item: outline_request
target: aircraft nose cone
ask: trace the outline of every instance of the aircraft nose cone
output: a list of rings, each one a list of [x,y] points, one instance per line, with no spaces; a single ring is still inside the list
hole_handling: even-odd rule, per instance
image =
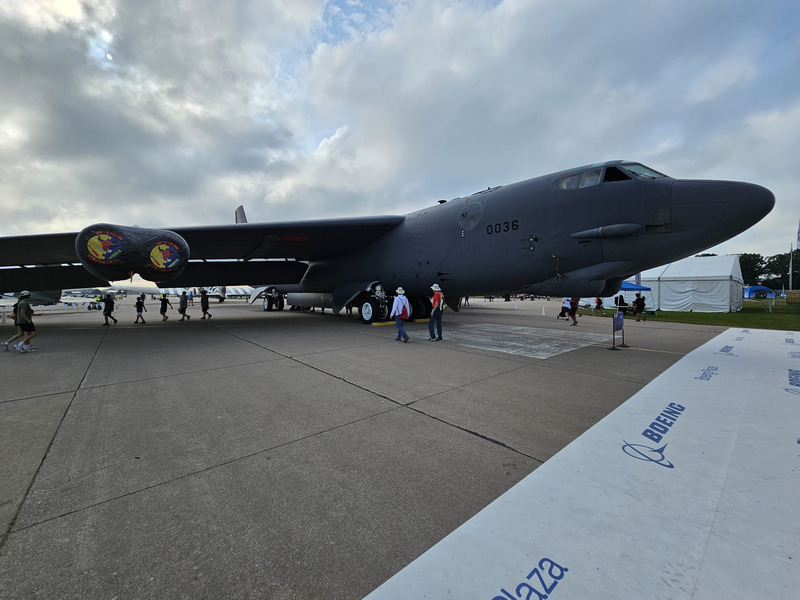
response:
[[[675,181],[673,188],[673,217],[677,226],[682,229],[692,229],[702,227],[710,232],[709,246],[726,240],[744,231],[765,217],[774,208],[775,198],[771,191],[759,185],[741,182],[719,181],[684,181]]]

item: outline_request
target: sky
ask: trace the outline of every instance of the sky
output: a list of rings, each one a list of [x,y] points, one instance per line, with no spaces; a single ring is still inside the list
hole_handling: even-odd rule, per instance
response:
[[[231,223],[236,206],[244,204],[250,222],[402,214],[479,190],[614,158],[638,161],[673,177],[749,181],[770,188],[776,196],[776,207],[761,223],[709,252],[779,254],[797,244],[800,215],[800,3],[789,0],[654,0],[650,1],[424,0],[191,0],[11,0],[0,5],[0,236],[75,231],[95,222],[164,227]]]

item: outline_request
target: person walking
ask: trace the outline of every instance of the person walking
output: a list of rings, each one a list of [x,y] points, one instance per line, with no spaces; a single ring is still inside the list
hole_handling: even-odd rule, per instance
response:
[[[116,325],[117,319],[112,316],[115,306],[113,295],[109,293],[105,297],[103,301],[103,315],[105,319],[103,326],[109,326],[109,317]]]
[[[137,316],[134,323],[141,323],[145,324],[146,322],[143,317],[143,312],[146,312],[147,310],[144,304],[144,294],[138,296],[135,303],[135,308]]]
[[[599,312],[603,317],[604,315],[603,304],[602,298],[596,296],[595,300],[595,304],[592,315],[593,314],[594,315]]]
[[[160,313],[162,317],[162,321],[166,321],[168,319],[167,312],[168,307],[173,308],[166,294],[164,294],[160,299],[161,306],[160,307]]]
[[[580,297],[573,297],[569,299],[570,306],[568,314],[569,318],[571,318],[573,322],[569,326],[577,326],[577,319],[576,315],[578,311],[578,306],[580,301]]]
[[[17,324],[17,318],[19,301],[12,306],[11,317],[16,327],[16,333],[10,338],[5,342],[3,342],[2,347],[3,351],[8,351],[10,344],[16,340],[24,338],[24,334],[22,330],[20,325]]]
[[[441,288],[437,283],[430,287],[435,292],[432,301],[432,310],[428,326],[430,338],[430,341],[442,341],[442,314],[444,307],[444,297]],[[434,332],[434,323],[436,326],[436,336]]]
[[[180,320],[182,321],[185,319],[190,321],[190,315],[187,314],[188,300],[187,292],[184,290],[180,298],[179,303],[179,307],[178,312],[182,315]]]
[[[29,301],[31,293],[28,291],[21,291],[19,297],[19,301],[17,305],[15,323],[23,335],[23,339],[14,346],[20,353],[26,353],[35,351],[37,347],[31,346],[30,342],[37,334],[35,327],[32,320],[33,315],[33,311]]]
[[[205,320],[207,316],[210,319],[213,316],[208,312],[209,306],[209,298],[205,289],[201,289],[200,292],[201,296],[200,300],[200,304],[203,316],[200,318]]]
[[[403,343],[407,343],[409,338],[404,329],[404,321],[408,319],[411,313],[410,305],[405,295],[405,290],[401,287],[396,288],[396,295],[394,299],[390,316],[395,318],[397,329],[397,333],[396,342],[402,339]]]
[[[18,352],[34,352],[38,348],[35,346],[31,346],[31,340],[36,337],[37,333],[36,328],[33,323],[33,310],[30,303],[31,294],[28,290],[24,290],[19,293],[19,301],[16,305],[14,324],[18,329],[17,334],[3,344],[3,350],[8,350],[8,344],[21,336],[23,339],[14,346]]]
[[[557,319],[563,317],[568,321],[570,316],[568,316],[570,308],[570,297],[563,297],[562,300],[561,311],[557,315]]]

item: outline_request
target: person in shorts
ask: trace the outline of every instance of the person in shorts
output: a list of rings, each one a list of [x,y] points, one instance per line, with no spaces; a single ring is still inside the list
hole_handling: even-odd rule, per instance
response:
[[[103,326],[109,326],[109,318],[116,324],[117,320],[112,314],[115,307],[113,295],[107,293],[103,301],[103,315],[105,319]]]
[[[11,317],[16,327],[16,333],[10,338],[5,342],[3,342],[2,347],[3,351],[8,351],[10,344],[16,340],[24,338],[24,334],[22,331],[20,326],[16,324],[18,307],[19,301],[12,306]]]
[[[168,319],[167,312],[168,307],[173,308],[166,294],[161,296],[160,301],[161,306],[160,309],[160,313],[162,317],[162,321],[166,321]]]
[[[17,306],[15,323],[23,334],[23,339],[14,347],[21,353],[33,352],[38,348],[30,345],[31,340],[37,335],[32,319],[33,311],[29,303],[30,295],[30,291],[22,291],[19,296],[20,300]]]
[[[188,320],[191,318],[189,314],[187,314],[188,300],[187,292],[184,290],[179,300],[179,307],[178,311],[181,315],[181,322],[185,319]]]
[[[143,317],[143,312],[148,311],[144,305],[144,295],[142,295],[137,297],[135,304],[135,308],[137,316],[134,323],[141,323],[145,324],[146,322]]]

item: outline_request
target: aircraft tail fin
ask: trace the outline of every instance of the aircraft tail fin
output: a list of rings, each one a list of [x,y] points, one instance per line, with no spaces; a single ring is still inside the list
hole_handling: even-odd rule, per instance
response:
[[[243,205],[241,205],[235,209],[235,223],[239,224],[240,223],[247,223],[247,220]]]

